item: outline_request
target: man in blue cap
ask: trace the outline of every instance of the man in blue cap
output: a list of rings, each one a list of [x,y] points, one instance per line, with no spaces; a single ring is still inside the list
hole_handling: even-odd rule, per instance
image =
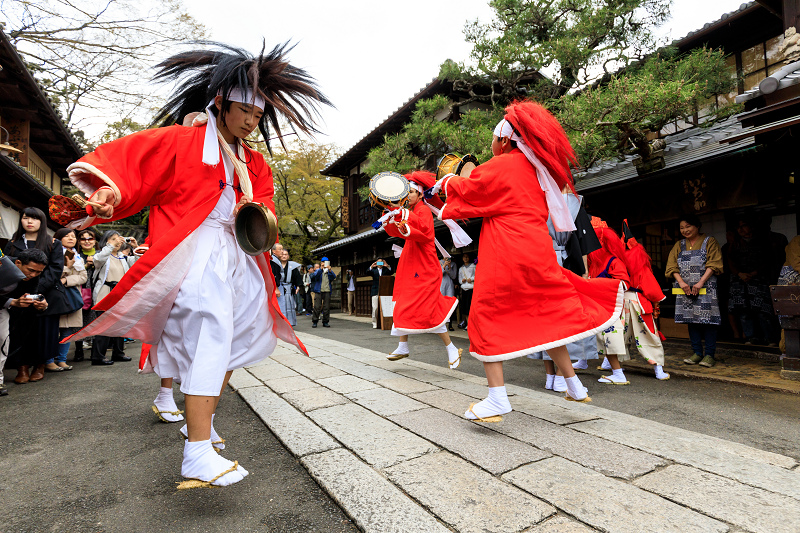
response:
[[[330,260],[326,257],[322,257],[321,261],[322,263],[321,267],[311,274],[312,292],[317,294],[314,298],[314,305],[312,317],[312,327],[316,329],[320,316],[320,312],[322,312],[322,317],[323,327],[329,327],[331,287],[336,275],[330,268]]]

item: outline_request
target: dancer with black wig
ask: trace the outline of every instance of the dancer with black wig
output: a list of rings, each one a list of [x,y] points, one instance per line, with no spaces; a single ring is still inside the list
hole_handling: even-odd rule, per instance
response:
[[[256,363],[273,353],[278,337],[306,351],[279,310],[269,255],[247,256],[237,244],[233,231],[234,215],[248,202],[260,202],[274,212],[272,172],[262,156],[244,141],[257,127],[271,152],[268,129],[281,136],[281,122],[310,135],[318,131],[313,122],[321,105],[331,105],[306,72],[291,65],[284,57],[291,49],[286,43],[256,57],[243,50],[216,43],[202,43],[203,48],[178,54],[157,65],[156,81],[178,83],[174,93],[153,122],[165,127],[145,130],[101,146],[69,167],[70,181],[101,207],[87,208],[89,216],[77,224],[82,228],[104,220],[123,219],[150,205],[148,249],[110,293],[95,308],[105,312],[73,338],[100,335],[138,338],[151,346],[148,356],[142,358],[141,372],[155,372],[163,379],[177,379],[185,396],[186,432],[181,475],[191,480],[178,488],[236,483],[249,473],[241,466],[216,454],[211,440],[221,441],[212,424],[219,398],[233,370]],[[180,125],[186,114],[205,108],[208,122],[193,128]]]

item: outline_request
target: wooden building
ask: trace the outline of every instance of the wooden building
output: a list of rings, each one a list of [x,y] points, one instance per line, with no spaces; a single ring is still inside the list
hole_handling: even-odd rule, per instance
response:
[[[21,151],[0,151],[0,237],[0,244],[4,244],[16,229],[19,221],[19,210],[29,206],[37,207],[47,213],[47,201],[50,196],[60,193],[67,176],[66,167],[82,156],[83,152],[56,110],[5,34],[0,30],[0,129],[0,144],[9,145]],[[51,221],[50,228],[57,229],[57,225]]]

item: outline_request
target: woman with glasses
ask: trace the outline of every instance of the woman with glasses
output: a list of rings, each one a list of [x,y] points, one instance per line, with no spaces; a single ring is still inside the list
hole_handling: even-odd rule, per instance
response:
[[[95,318],[95,314],[91,308],[94,302],[92,298],[92,281],[94,277],[94,256],[96,252],[96,246],[97,240],[95,231],[90,227],[79,232],[78,247],[79,255],[83,259],[88,278],[88,280],[80,289],[85,303],[88,298],[88,309],[85,305],[82,311],[82,323],[85,325],[90,323]],[[75,346],[74,361],[79,362],[85,359],[84,349],[88,350],[91,349],[93,337],[89,337],[81,341],[76,341]]]

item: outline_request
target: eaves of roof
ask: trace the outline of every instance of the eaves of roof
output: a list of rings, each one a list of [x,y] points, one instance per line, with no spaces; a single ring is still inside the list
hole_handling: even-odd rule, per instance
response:
[[[671,45],[679,48],[683,48],[687,46],[693,47],[692,42],[702,39],[712,32],[725,25],[729,24],[739,18],[747,15],[752,12],[762,8],[756,1],[749,1],[741,4],[736,10],[723,14],[720,18],[705,24],[699,29],[691,31],[681,38],[673,40]]]
[[[800,61],[797,61],[785,66],[763,80],[756,86],[735,97],[735,103],[743,103],[763,95],[770,94],[793,85],[800,84]]]
[[[28,69],[26,65],[4,31],[0,30],[0,59],[5,59],[8,63],[0,65],[3,70],[12,67],[15,75],[20,76],[20,89],[37,102],[39,112],[46,116],[55,128],[54,133],[60,137],[65,150],[71,152],[70,157],[73,161],[81,157],[84,153],[72,133],[64,122],[59,112],[44,90]],[[33,144],[35,139],[30,139]],[[0,110],[3,104],[0,103]]]
[[[721,143],[726,139],[740,134],[743,130],[742,125],[734,116],[711,127],[705,128],[697,127],[691,128],[665,138],[665,167],[640,177],[654,177],[671,172],[690,164],[736,152],[754,145],[754,139],[750,137],[731,143]],[[587,192],[623,182],[640,178],[633,162],[634,156],[627,156],[623,161],[614,160],[605,161],[595,165],[586,172],[578,176],[575,186],[578,191]]]
[[[312,254],[317,254],[331,250],[366,238],[374,236],[379,233],[385,233],[384,229],[375,230],[374,228],[370,228],[362,232],[352,235],[327,244],[320,247],[316,248],[311,251]]]

